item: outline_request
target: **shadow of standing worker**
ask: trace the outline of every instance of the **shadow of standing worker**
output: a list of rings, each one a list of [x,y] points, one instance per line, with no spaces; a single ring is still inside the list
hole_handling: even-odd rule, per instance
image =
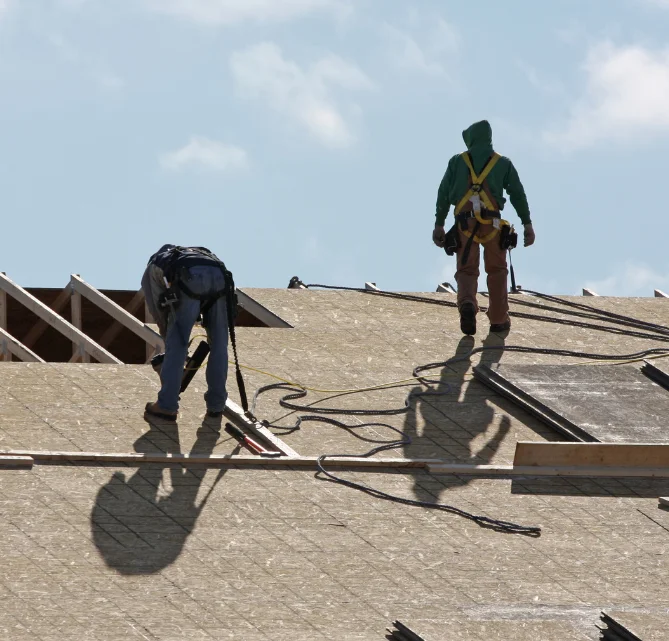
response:
[[[99,552],[107,565],[122,574],[131,575],[155,573],[173,563],[180,554],[213,489],[223,476],[226,469],[221,469],[206,496],[196,505],[196,499],[207,470],[203,468],[185,468],[180,465],[142,464],[128,480],[123,472],[115,472],[109,482],[100,489],[91,516],[92,537]],[[180,453],[178,426],[175,422],[151,420],[149,431],[135,442],[135,451],[147,453]],[[220,434],[221,419],[205,419],[197,433],[197,439],[190,453],[206,456],[212,453]],[[169,469],[171,489],[166,489],[162,484],[165,469]]]
[[[499,423],[482,447],[477,443],[495,422],[495,408],[486,402],[493,393],[473,379],[465,380],[465,376],[471,371],[472,359],[469,355],[476,343],[471,336],[464,336],[459,343],[454,356],[464,358],[443,368],[438,382],[428,394],[420,394],[425,388],[415,388],[413,392],[417,395],[405,420],[404,433],[411,437],[412,442],[404,448],[405,458],[440,458],[448,462],[477,465],[489,464],[509,431],[511,423],[507,415],[503,415]],[[437,502],[441,493],[447,489],[446,484],[463,485],[471,481],[471,477],[441,477],[438,482],[426,474],[417,474],[414,478],[413,495],[420,501]],[[481,353],[479,364],[493,365],[501,360],[503,349],[487,349]],[[504,348],[503,334],[490,333],[483,342],[483,348]],[[419,434],[418,429],[419,423],[422,427]]]

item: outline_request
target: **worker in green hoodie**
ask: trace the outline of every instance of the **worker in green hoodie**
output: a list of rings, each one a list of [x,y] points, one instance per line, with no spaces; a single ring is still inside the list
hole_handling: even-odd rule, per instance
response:
[[[524,246],[531,246],[535,238],[525,191],[514,166],[510,160],[494,152],[492,144],[492,130],[489,123],[484,120],[472,125],[462,133],[468,152],[452,156],[438,191],[433,242],[438,246],[457,253],[457,270],[455,276],[458,287],[458,302],[461,329],[464,334],[471,335],[476,334],[477,292],[479,269],[480,246],[483,245],[484,260],[489,296],[488,316],[491,332],[507,332],[511,325],[508,311],[507,270],[506,253],[511,227],[500,215],[506,201],[502,193],[505,189],[524,227]],[[444,225],[451,204],[455,211],[455,224],[447,234]]]

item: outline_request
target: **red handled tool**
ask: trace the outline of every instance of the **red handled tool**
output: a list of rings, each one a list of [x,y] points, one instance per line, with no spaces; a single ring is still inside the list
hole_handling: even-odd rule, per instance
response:
[[[261,456],[268,457],[276,457],[281,456],[281,452],[273,451],[266,449],[256,441],[247,435],[240,429],[230,423],[225,423],[225,431],[227,432],[242,444],[246,446],[249,450]]]

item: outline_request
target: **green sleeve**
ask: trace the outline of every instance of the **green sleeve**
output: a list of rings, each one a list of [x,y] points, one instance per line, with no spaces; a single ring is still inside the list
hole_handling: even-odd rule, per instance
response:
[[[509,195],[511,203],[517,213],[523,224],[527,224],[531,223],[530,212],[529,207],[524,189],[513,163],[509,161],[509,167],[505,179],[504,187]]]
[[[450,160],[448,165],[447,170],[439,186],[436,207],[436,211],[435,226],[443,226],[444,224],[450,208],[450,200],[449,195],[451,191],[454,174],[453,163],[453,159]]]

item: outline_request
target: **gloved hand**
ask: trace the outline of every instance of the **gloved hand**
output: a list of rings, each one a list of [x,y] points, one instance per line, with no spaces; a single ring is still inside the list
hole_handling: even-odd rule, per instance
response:
[[[435,245],[439,247],[443,248],[446,236],[445,229],[443,225],[441,226],[435,225],[435,227],[432,234],[432,238]]]
[[[524,225],[524,246],[527,247],[531,246],[535,241],[535,233],[532,225],[533,224],[529,223]]]

